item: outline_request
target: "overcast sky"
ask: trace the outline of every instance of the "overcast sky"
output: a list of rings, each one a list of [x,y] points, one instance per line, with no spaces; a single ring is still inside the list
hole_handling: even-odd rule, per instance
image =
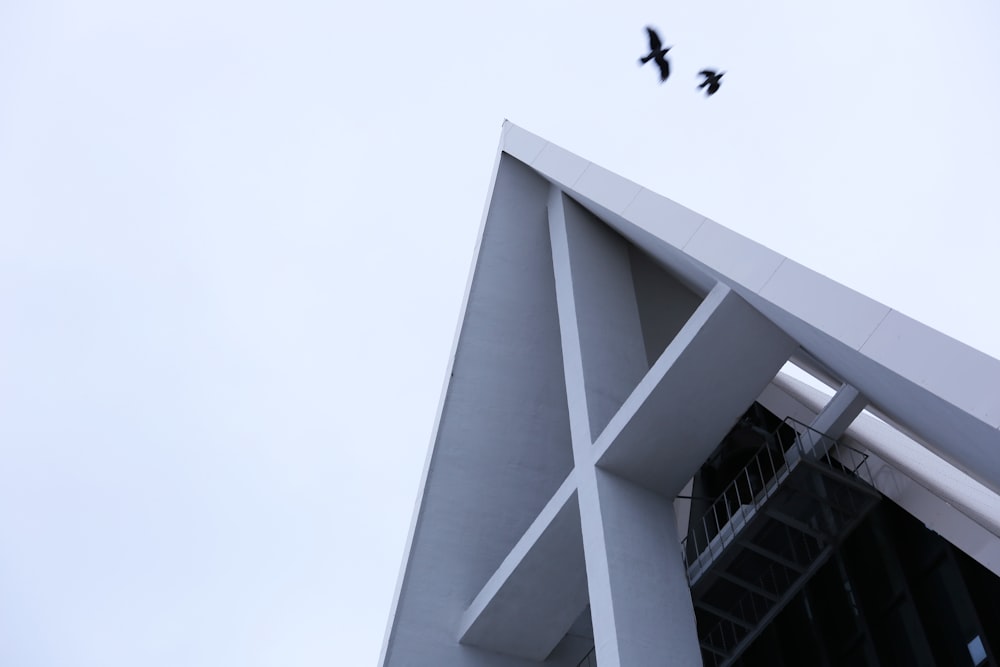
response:
[[[1000,6],[993,0],[785,2],[422,2],[356,3],[240,0],[98,1],[0,0],[0,664],[30,667],[373,665],[377,662],[504,117],[993,356],[1000,357],[1000,203]],[[649,23],[661,28],[675,72],[661,87],[651,66],[637,67]],[[696,73],[707,66],[727,70],[720,93],[708,100],[696,91]]]

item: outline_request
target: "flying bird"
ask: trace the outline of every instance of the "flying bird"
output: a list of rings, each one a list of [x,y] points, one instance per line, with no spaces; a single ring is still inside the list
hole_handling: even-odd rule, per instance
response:
[[[649,36],[650,53],[640,58],[639,63],[641,67],[652,59],[660,69],[660,79],[661,83],[667,80],[670,74],[670,66],[665,56],[672,47],[663,47],[661,39],[653,28],[647,26],[646,29]]]
[[[701,71],[700,75],[705,77],[705,80],[699,85],[699,89],[707,87],[706,96],[711,96],[719,90],[721,83],[721,79],[725,72],[718,72],[706,69]]]

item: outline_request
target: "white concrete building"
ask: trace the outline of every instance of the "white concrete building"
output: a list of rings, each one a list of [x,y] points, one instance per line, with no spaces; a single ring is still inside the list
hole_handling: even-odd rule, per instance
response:
[[[464,667],[720,665],[1000,665],[1000,363],[670,201],[508,123],[504,125],[484,220],[381,661],[383,667]],[[782,371],[794,365],[830,388],[826,393]]]

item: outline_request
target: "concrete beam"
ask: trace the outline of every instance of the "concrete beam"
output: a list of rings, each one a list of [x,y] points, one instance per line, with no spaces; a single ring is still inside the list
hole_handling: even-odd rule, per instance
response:
[[[542,662],[564,636],[588,603],[586,576],[575,478],[571,475],[548,503],[462,616],[459,640],[463,644]]]
[[[599,466],[644,487],[672,497],[676,494],[715,448],[739,417],[771,381],[796,347],[796,343],[728,287],[720,283],[713,289],[656,362],[609,424],[595,445],[594,456]]]
[[[867,400],[856,388],[844,383],[811,423],[810,427],[834,440],[839,439],[868,404]]]

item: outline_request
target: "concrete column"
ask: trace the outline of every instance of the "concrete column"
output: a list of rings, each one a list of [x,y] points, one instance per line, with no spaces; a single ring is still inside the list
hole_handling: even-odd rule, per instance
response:
[[[844,383],[809,426],[815,430],[826,435],[835,440],[840,438],[851,424],[868,404],[867,400],[856,388]]]
[[[596,439],[648,371],[649,366],[639,313],[630,259],[629,244],[620,236],[579,205],[561,193],[550,197],[550,207],[563,212],[569,267],[583,370],[590,428],[592,439]]]
[[[588,578],[598,663],[603,667],[626,667],[652,665],[690,667],[702,665],[693,605],[681,555],[680,540],[672,501],[600,469],[594,468],[600,514],[589,513],[582,516],[585,552],[588,557]],[[588,526],[588,522],[601,525]]]
[[[652,665],[698,666],[702,664],[691,597],[682,561],[672,501],[596,467],[592,433],[603,427],[643,376],[647,364],[628,262],[627,248],[619,237],[608,237],[584,211],[576,210],[568,221],[567,207],[576,207],[554,186],[549,198],[549,217],[575,471],[588,587],[598,663],[603,667],[624,667]]]

